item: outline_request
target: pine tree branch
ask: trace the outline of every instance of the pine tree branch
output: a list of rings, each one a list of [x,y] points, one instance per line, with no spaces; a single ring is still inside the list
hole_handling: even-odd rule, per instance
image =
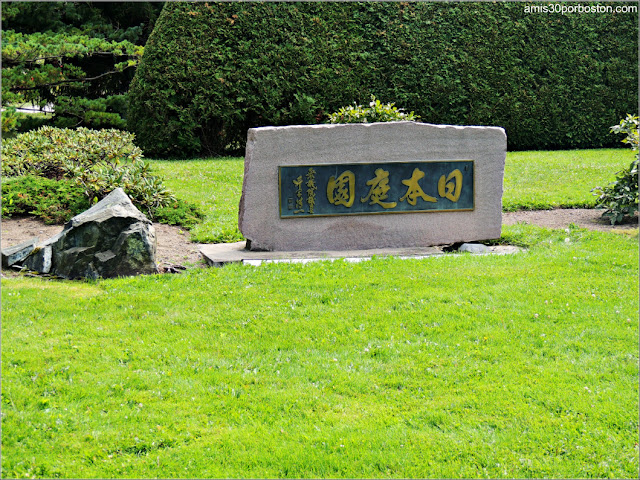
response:
[[[56,86],[70,83],[87,82],[93,81],[108,75],[119,73],[131,67],[132,66],[127,66],[120,71],[116,70],[109,71],[94,77],[87,78],[73,79],[68,79],[62,80],[55,82],[37,85],[38,86],[28,87],[15,86],[9,88],[9,91],[14,92],[39,90],[43,88]]]
[[[25,63],[29,64],[52,59],[76,58],[81,56],[77,54],[66,54],[62,53],[58,55],[44,56],[31,59],[7,58],[3,58],[2,60],[5,66],[16,66]],[[136,55],[125,53],[119,55],[112,52],[92,52],[92,53],[84,55],[88,57],[96,55],[113,56],[120,57],[118,56],[123,56],[135,59]]]

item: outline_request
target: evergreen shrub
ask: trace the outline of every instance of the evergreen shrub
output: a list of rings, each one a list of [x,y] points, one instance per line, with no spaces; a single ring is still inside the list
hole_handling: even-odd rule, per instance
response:
[[[357,2],[167,2],[145,47],[145,51],[131,85],[128,124],[146,154],[181,157],[242,152],[248,127],[321,122],[343,105],[366,103],[372,91],[384,102],[395,102],[430,123],[503,126],[507,131],[509,150],[588,148],[615,146],[607,128],[637,104],[637,15],[618,13],[597,15],[527,14],[521,3]]]
[[[2,183],[2,218],[9,218],[16,215],[31,215],[41,218],[46,224],[58,224],[66,222],[76,215],[83,212],[91,206],[89,200],[84,194],[83,189],[72,181],[64,179],[59,181],[33,175],[22,176],[9,178]]]
[[[49,115],[38,113],[22,113],[20,112],[15,115],[20,125],[16,129],[16,133],[23,133],[31,130],[35,130],[50,123],[51,119]],[[3,138],[10,138],[16,134],[7,136],[3,135]]]
[[[191,225],[203,216],[197,207],[179,200],[164,185],[160,178],[150,173],[150,165],[142,159],[142,152],[133,142],[134,134],[117,130],[63,129],[45,126],[36,131],[29,131],[2,142],[2,177],[29,178],[15,182],[19,186],[24,184],[25,188],[33,183],[33,178],[41,177],[51,182],[40,181],[37,186],[42,192],[47,191],[46,195],[58,198],[53,195],[71,181],[75,189],[68,194],[72,197],[80,190],[86,202],[95,203],[119,186],[124,189],[136,207],[155,220],[159,210],[166,206],[176,210],[167,223],[182,224],[181,220]],[[9,206],[15,197],[6,197],[3,184],[3,214],[25,213],[27,207],[20,212],[5,209],[5,200]],[[35,212],[26,212],[47,219],[45,215],[39,215],[37,208]],[[166,211],[161,211],[160,217],[167,218]],[[66,214],[70,209],[60,206]],[[81,212],[84,208],[79,212],[72,209],[73,215]],[[56,186],[56,181],[62,182]]]
[[[198,224],[204,217],[203,212],[195,205],[180,199],[176,199],[175,201],[159,207],[155,210],[155,218],[158,222],[170,225],[179,225],[187,228],[191,228]]]

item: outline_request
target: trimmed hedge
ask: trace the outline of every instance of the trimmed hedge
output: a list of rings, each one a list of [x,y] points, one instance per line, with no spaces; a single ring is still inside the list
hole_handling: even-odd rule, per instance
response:
[[[506,128],[510,150],[535,149],[593,148],[615,146],[607,127],[637,107],[638,16],[631,13],[569,14],[531,14],[522,3],[332,2],[263,2],[197,3],[167,2],[147,45],[131,87],[129,125],[146,154],[173,157],[241,152],[248,127],[323,122],[328,114],[350,103],[367,103],[372,93],[385,102],[392,102],[431,123],[497,125]]]

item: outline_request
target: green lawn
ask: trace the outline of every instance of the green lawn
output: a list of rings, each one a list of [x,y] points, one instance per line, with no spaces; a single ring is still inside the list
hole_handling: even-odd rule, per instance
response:
[[[504,210],[566,208],[591,207],[595,205],[596,197],[591,194],[591,189],[597,185],[603,185],[613,180],[616,173],[632,161],[633,155],[630,149],[596,149],[584,150],[526,152],[509,152],[506,159],[503,202]],[[192,240],[201,243],[230,242],[244,239],[237,228],[238,208],[242,188],[243,158],[224,158],[177,161],[150,160],[155,170],[164,177],[167,185],[185,199],[199,204],[207,214],[205,220],[191,231]]]
[[[418,260],[379,258],[355,264],[344,261],[198,269],[179,275],[159,275],[91,282],[49,281],[36,278],[2,279],[2,477],[149,478],[375,477],[466,478],[597,477],[638,478],[638,229],[623,234],[594,232],[581,229],[551,230],[520,224],[503,228],[503,241],[530,247],[525,253],[503,256],[448,255]],[[180,197],[200,202],[210,214],[193,235],[233,239],[242,174],[242,159],[153,162]],[[563,174],[556,164],[531,188],[533,198],[543,198]],[[505,204],[512,194],[517,165],[525,162],[520,153],[507,156]],[[622,150],[594,150],[597,159],[609,158],[608,173],[627,163]],[[601,183],[595,167],[582,169],[571,185]],[[557,152],[558,157],[570,159],[570,152]]]
[[[315,477],[557,477],[638,477],[638,237],[576,230],[569,233],[519,225],[504,229],[509,240],[532,245],[528,253],[492,257],[456,256],[418,260],[377,259],[353,265],[347,262],[228,267],[195,271],[182,275],[149,276],[92,283],[25,279],[3,280],[2,391],[2,472],[5,477]]]
[[[238,241],[244,239],[238,229],[238,208],[241,195],[244,164],[244,158],[216,158],[214,159],[177,160],[150,160],[154,169],[163,179],[166,185],[181,198],[195,203],[200,206],[206,215],[204,221],[191,230],[191,240],[201,243],[218,243]]]
[[[508,152],[505,167],[503,207],[506,212],[523,209],[576,208],[591,208],[595,206],[597,197],[590,192],[593,187],[607,184],[615,179],[615,173],[630,164],[634,157],[633,151],[626,149],[607,149],[523,152]]]

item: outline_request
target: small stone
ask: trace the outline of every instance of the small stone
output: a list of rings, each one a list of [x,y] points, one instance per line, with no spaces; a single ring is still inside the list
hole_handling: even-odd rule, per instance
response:
[[[23,266],[30,270],[46,274],[50,273],[52,262],[52,244],[53,244],[60,239],[62,233],[57,235],[37,244],[33,251],[24,259]]]
[[[2,266],[7,268],[22,261],[33,251],[39,240],[38,236],[16,245],[2,249],[1,253],[2,257]]]
[[[490,253],[490,248],[487,246],[482,244],[464,243],[459,247],[458,252],[466,252],[474,254]]]

